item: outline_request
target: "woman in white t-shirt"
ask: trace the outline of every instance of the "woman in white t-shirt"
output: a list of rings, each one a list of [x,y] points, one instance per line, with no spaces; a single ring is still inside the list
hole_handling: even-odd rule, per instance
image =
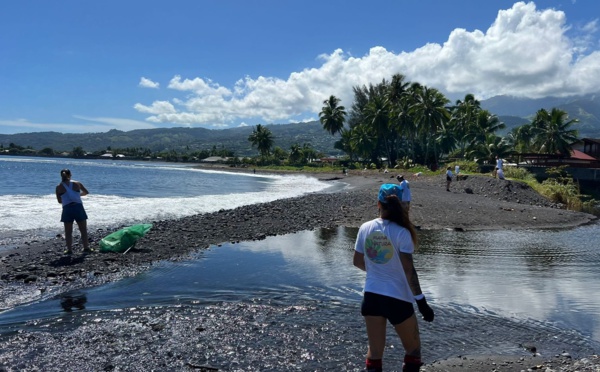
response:
[[[382,371],[382,361],[386,338],[386,330],[387,320],[391,323],[402,342],[405,352],[403,371],[419,371],[421,364],[421,349],[418,325],[413,306],[415,299],[424,320],[431,322],[434,318],[434,312],[429,306],[421,290],[417,273],[413,263],[413,253],[417,238],[415,229],[409,219],[407,211],[401,205],[401,190],[397,184],[383,184],[380,189],[377,202],[380,217],[362,224],[357,235],[353,264],[366,272],[363,301],[361,307],[361,312],[365,320],[369,345],[367,354],[366,371]]]

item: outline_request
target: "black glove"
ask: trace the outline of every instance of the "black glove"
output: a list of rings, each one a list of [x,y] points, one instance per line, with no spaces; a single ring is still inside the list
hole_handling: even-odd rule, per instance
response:
[[[422,314],[424,320],[428,322],[432,322],[434,319],[434,312],[432,308],[428,305],[426,300],[423,296],[423,298],[419,300],[416,300],[419,312]]]

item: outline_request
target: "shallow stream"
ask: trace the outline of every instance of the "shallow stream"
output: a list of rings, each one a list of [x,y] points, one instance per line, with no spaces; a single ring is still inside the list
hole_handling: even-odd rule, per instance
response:
[[[536,344],[539,353],[549,355],[566,350],[574,354],[587,355],[598,352],[600,343],[600,266],[600,250],[596,241],[600,227],[597,223],[571,230],[551,231],[484,231],[476,232],[420,231],[420,247],[415,259],[423,290],[436,312],[435,323],[421,325],[425,355],[429,358],[443,358],[456,355],[485,353],[510,354]],[[69,293],[28,304],[0,313],[0,332],[6,336],[22,330],[63,331],[76,328],[95,319],[136,317],[142,313],[159,315],[166,309],[189,309],[191,314],[208,312],[236,313],[236,305],[253,312],[253,306],[267,306],[273,310],[298,306],[319,309],[309,314],[285,316],[285,311],[277,318],[283,322],[304,322],[311,318],[353,328],[350,341],[365,344],[359,310],[364,273],[352,266],[353,245],[357,229],[339,228],[303,232],[256,241],[212,247],[183,262],[165,262],[140,275],[97,287]],[[392,333],[388,338],[397,341]],[[315,352],[322,345],[314,345]]]

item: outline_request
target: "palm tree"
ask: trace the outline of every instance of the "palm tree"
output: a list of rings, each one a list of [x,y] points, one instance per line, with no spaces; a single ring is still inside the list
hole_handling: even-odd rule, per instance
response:
[[[533,141],[539,152],[552,154],[559,153],[565,155],[569,155],[572,149],[571,146],[577,139],[578,131],[574,129],[568,129],[571,125],[577,123],[577,119],[568,120],[568,116],[567,112],[553,107],[550,113],[543,109],[538,111],[532,123]]]
[[[382,154],[385,153],[389,161],[393,161],[395,164],[395,155],[394,146],[396,134],[390,132],[389,125],[390,114],[388,101],[383,95],[374,95],[365,108],[364,115],[365,120],[364,125],[370,126],[377,137],[377,144],[378,152]]]
[[[511,153],[511,146],[503,138],[491,133],[490,133],[485,136],[484,141],[480,142],[475,145],[470,147],[467,153],[467,158],[475,160],[478,164],[486,163],[490,164],[494,162],[496,158],[507,158]]]
[[[438,161],[438,153],[435,138],[439,130],[443,128],[450,118],[449,112],[445,106],[449,101],[443,94],[436,89],[418,85],[413,85],[413,98],[416,100],[410,108],[410,113],[414,116],[415,120],[419,127],[420,134],[426,138],[426,160],[437,167]],[[429,150],[433,149],[433,158],[428,160]]]
[[[340,140],[336,141],[334,145],[334,148],[342,151],[349,155],[350,161],[354,161],[354,152],[352,148],[351,142],[352,130],[342,129],[341,133],[340,131],[341,136]]]
[[[274,138],[271,131],[263,125],[258,124],[248,138],[254,148],[255,145],[262,156],[268,156],[270,152],[274,142]]]
[[[324,129],[334,135],[339,132],[341,132],[344,126],[345,118],[347,114],[344,106],[338,104],[342,101],[333,95],[331,95],[328,100],[323,101],[324,106],[319,114],[320,121]]]
[[[304,158],[302,150],[299,144],[296,143],[290,146],[289,159],[290,163],[294,164],[298,164],[302,163]]]
[[[467,142],[466,138],[468,133],[469,128],[473,125],[478,113],[481,109],[479,101],[475,99],[474,94],[466,94],[463,101],[457,100],[454,107],[451,108],[452,114],[450,121],[452,125],[452,132],[454,135],[458,146],[460,146],[460,156],[464,155]]]
[[[493,134],[497,131],[505,128],[505,124],[499,120],[497,116],[492,114],[486,110],[481,110],[477,112],[476,116],[469,127],[466,136],[470,143],[470,146],[474,146],[479,143],[484,142],[489,134]]]
[[[351,131],[351,145],[353,152],[363,159],[371,159],[374,163],[378,162],[378,158],[376,155],[377,137],[373,129],[369,126],[363,124],[355,126]]]

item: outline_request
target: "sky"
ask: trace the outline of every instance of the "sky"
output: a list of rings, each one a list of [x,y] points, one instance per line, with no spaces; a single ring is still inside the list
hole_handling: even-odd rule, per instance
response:
[[[0,2],[0,134],[52,131],[67,133],[104,132],[114,129],[125,131],[150,128],[191,127],[222,129],[261,124],[283,124],[317,120],[325,99],[334,94],[348,110],[353,104],[353,88],[377,84],[399,73],[409,81],[436,88],[453,101],[471,92],[479,101],[498,95],[538,98],[600,92],[600,2],[596,0],[540,0],[533,2],[494,0],[367,0],[285,0],[132,0],[74,1],[21,0]]]

